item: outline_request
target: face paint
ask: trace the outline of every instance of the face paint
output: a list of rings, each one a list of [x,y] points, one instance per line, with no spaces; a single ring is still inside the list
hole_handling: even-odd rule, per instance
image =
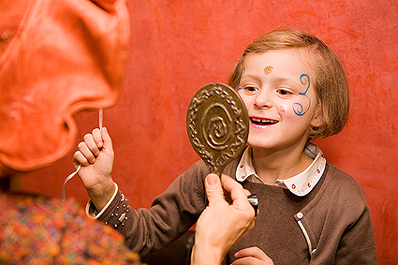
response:
[[[287,106],[283,104],[279,107],[279,108],[281,112],[286,112],[287,108]]]
[[[243,68],[242,71],[242,77],[245,72],[245,68]],[[242,89],[240,86],[238,89],[238,91]]]
[[[307,86],[305,91],[302,93],[298,93],[301,95],[307,98],[308,102],[308,106],[304,111],[304,108],[302,104],[300,103],[294,103],[293,105],[293,109],[296,115],[297,114],[299,116],[303,116],[309,109],[311,105],[311,101],[309,97],[305,94],[307,93],[310,86],[310,79],[308,75],[306,74],[302,74],[300,77],[300,83]]]
[[[273,70],[274,69],[273,66],[266,66],[264,69],[264,73],[267,75],[271,73]]]

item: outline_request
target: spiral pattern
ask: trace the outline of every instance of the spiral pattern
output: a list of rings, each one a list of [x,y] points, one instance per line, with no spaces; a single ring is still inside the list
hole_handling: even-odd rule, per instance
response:
[[[237,156],[243,149],[246,143],[248,131],[248,118],[246,110],[243,103],[237,93],[231,88],[223,84],[215,83],[202,87],[193,97],[189,106],[187,116],[187,129],[190,141],[195,150],[210,168],[212,172],[219,173],[225,165]]]
[[[232,119],[226,107],[220,104],[214,104],[204,111],[204,115],[200,117],[201,119],[201,126],[203,137],[207,145],[211,148],[218,151],[225,150],[228,146],[227,144],[233,135],[233,133],[231,129]]]
[[[308,102],[308,106],[305,111],[304,108],[301,103],[294,103],[293,105],[293,109],[295,113],[299,116],[303,116],[309,109],[311,105],[311,101],[307,94],[308,90],[310,86],[310,79],[308,75],[306,74],[302,74],[300,77],[300,83],[306,86],[306,90],[302,93],[298,93],[302,96],[306,97]]]

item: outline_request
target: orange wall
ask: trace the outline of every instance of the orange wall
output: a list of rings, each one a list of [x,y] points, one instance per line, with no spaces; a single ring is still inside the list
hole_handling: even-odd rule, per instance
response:
[[[142,0],[130,2],[132,33],[131,52],[128,63],[123,91],[119,103],[104,112],[104,122],[113,137],[116,157],[113,176],[134,207],[148,207],[153,198],[164,190],[180,173],[188,168],[198,157],[191,147],[186,134],[185,117],[188,104],[195,91],[209,82],[226,82],[229,71],[247,44],[256,37],[276,27],[293,27],[311,32],[333,46],[345,63],[351,84],[352,114],[348,126],[340,135],[317,142],[323,150],[328,160],[356,178],[365,190],[375,227],[379,264],[398,264],[398,216],[397,207],[398,171],[397,163],[398,89],[398,2],[389,0],[369,0],[303,1],[293,0],[265,1],[243,0],[226,1],[216,0],[200,1],[172,0]],[[60,198],[64,178],[73,171],[72,162],[73,149],[65,158],[55,165],[33,172],[20,174],[20,187],[24,190],[42,193]],[[98,124],[97,111],[84,111],[75,116],[79,129],[78,141]],[[66,190],[68,198],[75,197],[83,206],[88,196],[76,177],[69,182]]]

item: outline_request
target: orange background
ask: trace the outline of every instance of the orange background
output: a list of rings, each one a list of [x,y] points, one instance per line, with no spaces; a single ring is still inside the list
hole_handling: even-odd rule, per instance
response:
[[[239,0],[229,1],[139,0],[130,2],[132,34],[130,54],[126,71],[124,86],[119,102],[113,107],[104,111],[104,123],[113,138],[115,153],[114,178],[135,208],[148,207],[155,196],[163,192],[173,180],[199,158],[190,146],[185,127],[186,110],[190,100],[197,89],[210,82],[226,82],[230,69],[248,43],[258,36],[272,29],[283,27],[292,27],[312,33],[331,45],[340,56],[346,67],[351,87],[351,117],[347,127],[339,135],[317,142],[330,162],[352,175],[364,188],[371,211],[375,229],[379,264],[398,264],[398,191],[397,145],[398,107],[397,85],[398,81],[398,2],[387,0],[347,0],[325,1],[271,0],[267,1]],[[38,192],[60,198],[62,185],[66,176],[73,171],[72,158],[74,149],[67,156],[54,165],[32,172],[19,173],[19,181],[13,184],[24,191]],[[98,111],[84,111],[75,115],[79,130],[76,146],[83,136],[98,125]],[[83,205],[88,198],[77,176],[68,183],[66,192],[67,198],[74,198]]]

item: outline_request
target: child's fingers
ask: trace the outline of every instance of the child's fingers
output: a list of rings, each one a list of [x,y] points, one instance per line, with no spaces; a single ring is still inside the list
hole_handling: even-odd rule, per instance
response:
[[[84,166],[88,166],[89,164],[88,160],[86,158],[80,151],[76,151],[74,154],[73,159],[73,163],[75,168],[77,168],[79,164],[83,165]]]
[[[86,134],[84,137],[84,142],[88,149],[88,150],[92,152],[95,157],[98,156],[100,151],[94,138],[94,135],[92,134]],[[84,146],[79,144],[79,149],[85,151],[87,150],[81,149],[85,147]],[[83,153],[85,155],[89,155],[84,152]],[[88,160],[91,162],[93,161]]]
[[[260,249],[257,247],[250,247],[243,249],[239,251],[234,254],[235,258],[242,258],[248,256],[259,258],[265,256],[264,252]]]
[[[237,262],[232,264],[248,264],[248,262],[244,262],[245,259],[256,259],[263,262],[260,264],[268,265],[272,265],[274,264],[271,258],[267,255],[259,248],[255,246],[256,247],[251,247],[243,249],[235,253],[234,255],[236,259],[241,261],[242,262]]]
[[[101,131],[101,135],[103,142],[103,147],[108,151],[113,151],[112,146],[112,140],[106,127],[102,127],[100,133]]]
[[[95,162],[96,158],[96,157],[99,153],[99,151],[96,147],[94,143],[93,141],[89,141],[90,143],[91,144],[87,144],[86,140],[85,142],[80,142],[78,145],[79,152],[84,156],[87,161],[92,164]],[[90,149],[89,145],[91,145],[91,148],[95,150],[92,150]],[[84,163],[80,163],[83,165],[84,165]],[[92,147],[93,145],[94,144],[94,147]]]
[[[103,140],[101,134],[100,129],[96,128],[92,131],[92,135],[95,143],[98,148],[102,148],[103,144]]]

